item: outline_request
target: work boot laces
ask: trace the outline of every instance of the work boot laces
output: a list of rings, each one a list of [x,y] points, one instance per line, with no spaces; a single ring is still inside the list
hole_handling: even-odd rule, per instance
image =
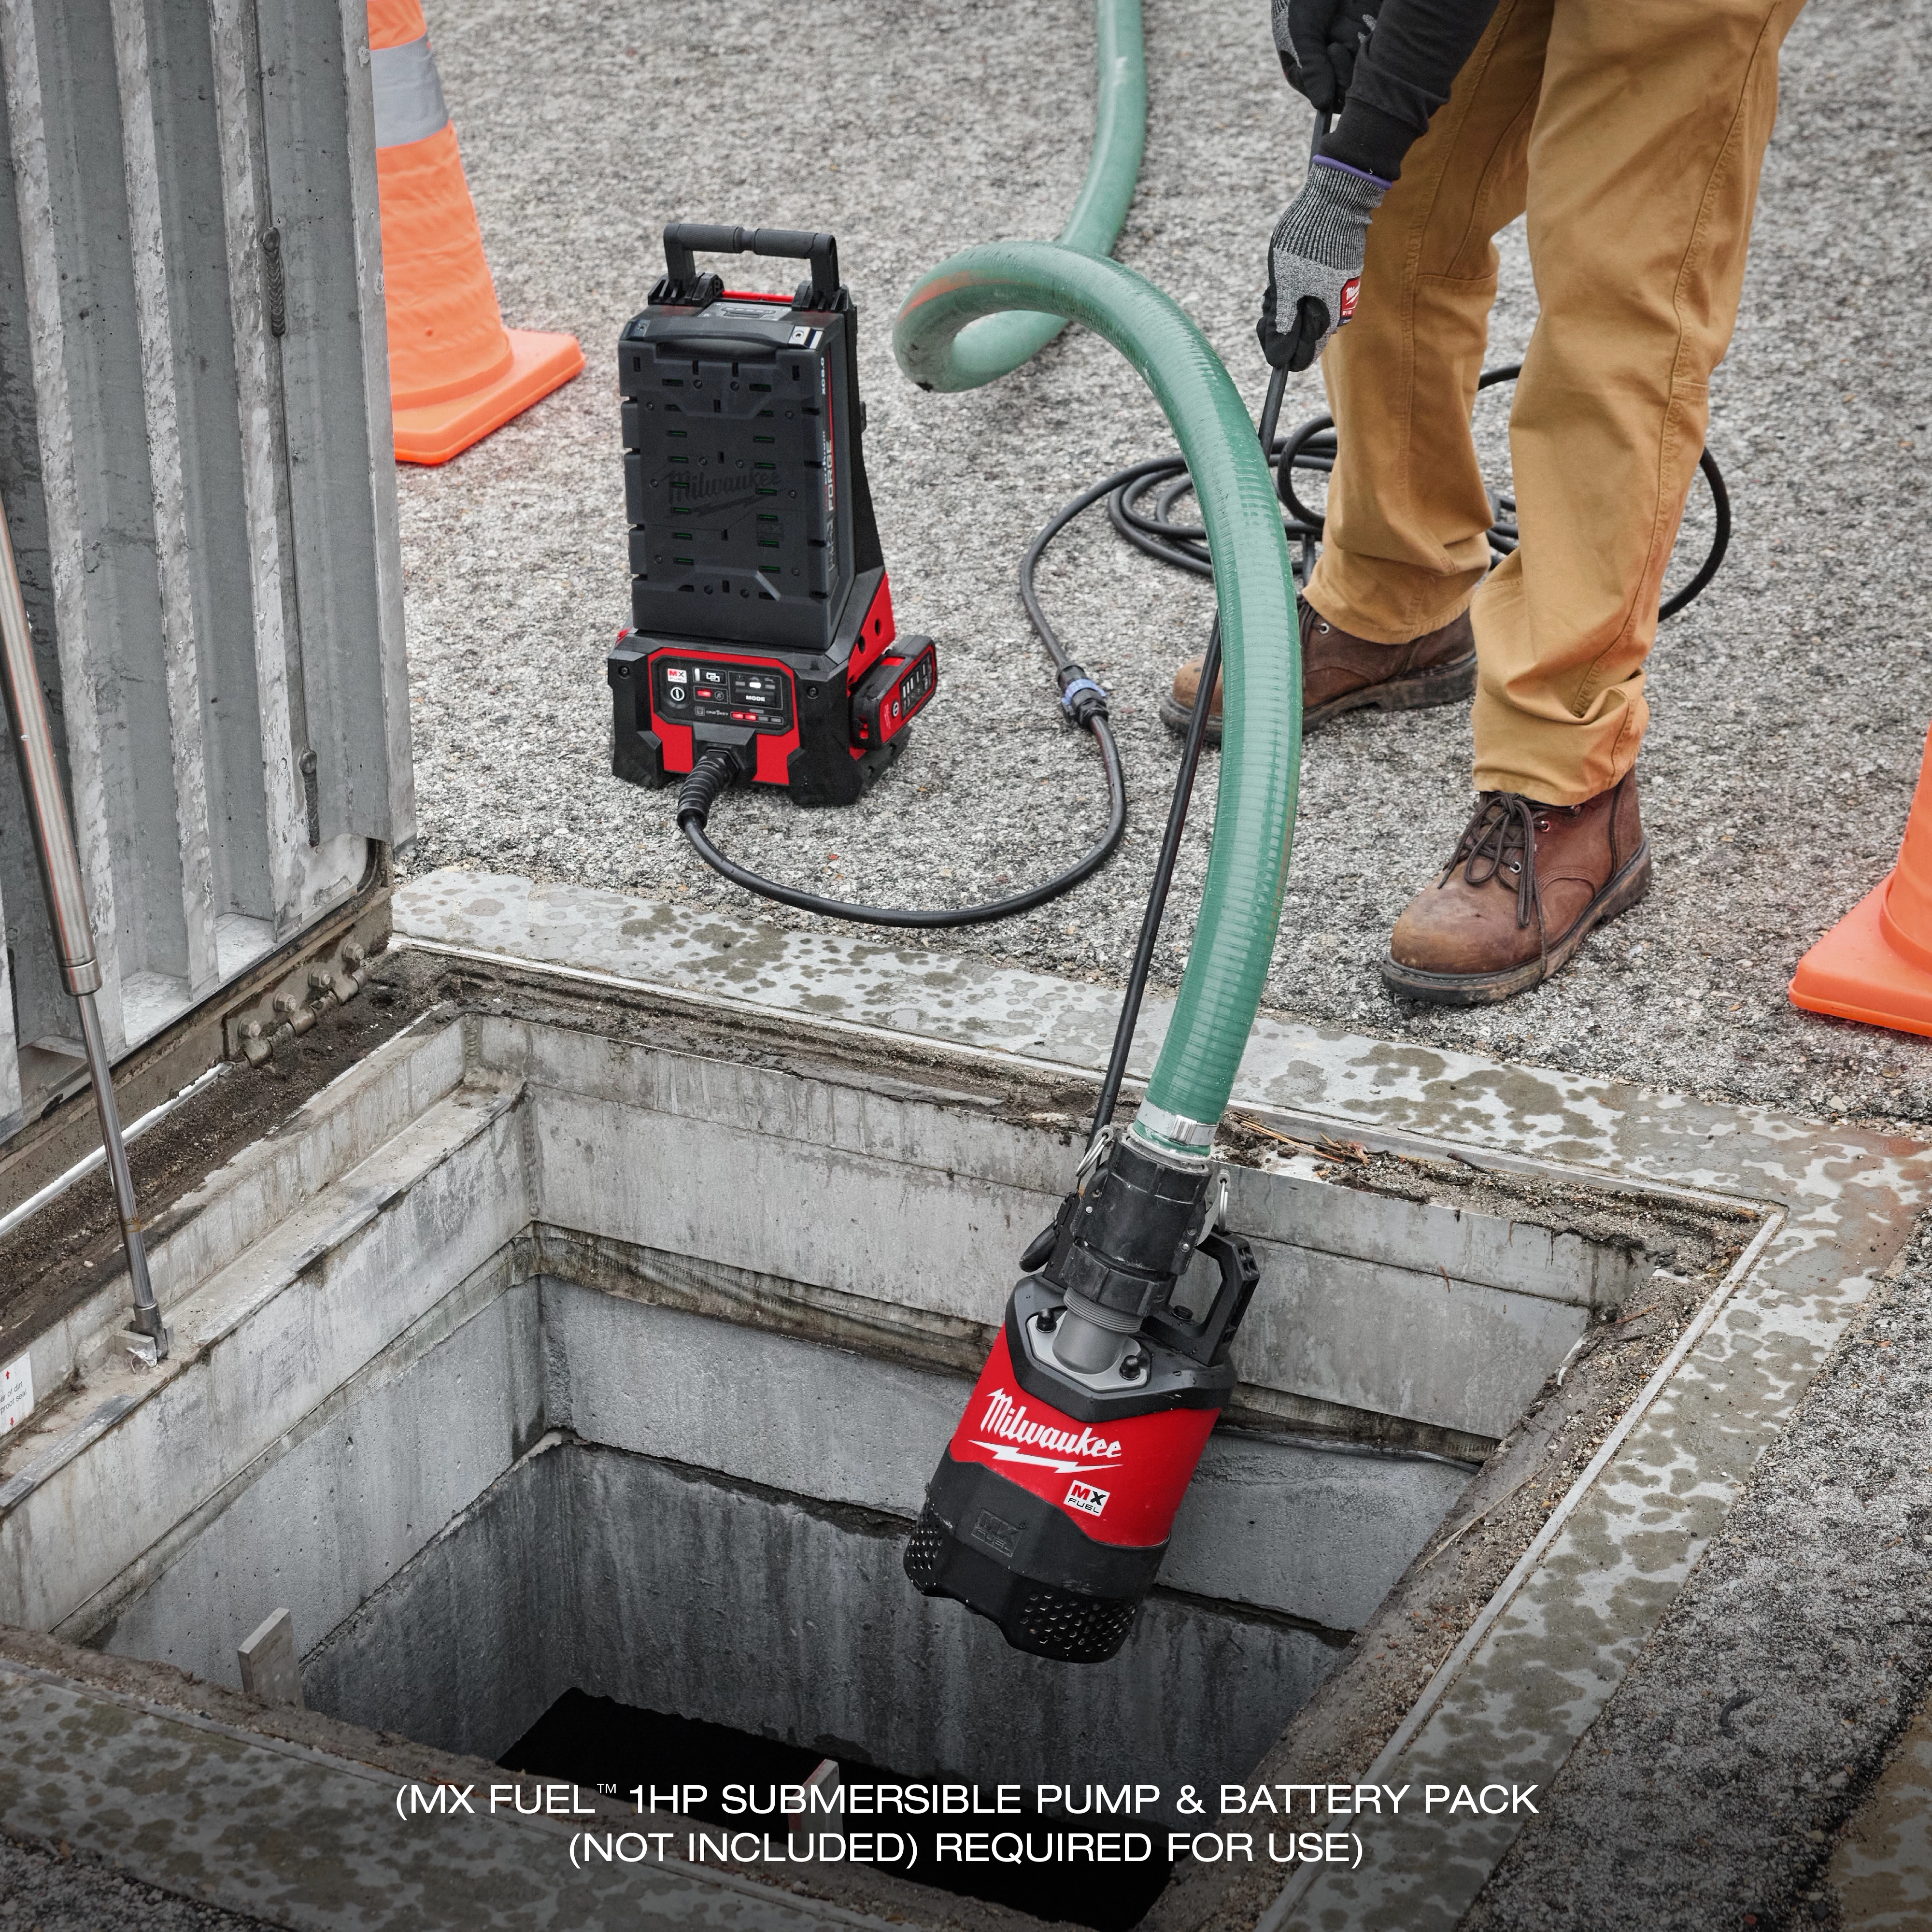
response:
[[[1498,792],[1485,794],[1463,832],[1438,886],[1447,886],[1460,866],[1468,884],[1478,887],[1494,880],[1516,887],[1517,927],[1527,928],[1534,919],[1542,940],[1542,915],[1534,856],[1538,818],[1547,810],[1522,794]]]

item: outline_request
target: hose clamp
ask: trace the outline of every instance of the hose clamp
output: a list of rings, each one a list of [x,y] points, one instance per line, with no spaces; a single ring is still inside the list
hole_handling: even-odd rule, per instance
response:
[[[1204,1218],[1198,1233],[1194,1236],[1190,1245],[1197,1248],[1218,1228],[1226,1226],[1231,1191],[1226,1166],[1216,1162],[1210,1171],[1210,1185],[1204,1202]]]
[[[1203,1154],[1211,1144],[1218,1122],[1198,1120],[1162,1108],[1149,1100],[1142,1100],[1133,1124],[1137,1133],[1173,1150],[1190,1154]]]

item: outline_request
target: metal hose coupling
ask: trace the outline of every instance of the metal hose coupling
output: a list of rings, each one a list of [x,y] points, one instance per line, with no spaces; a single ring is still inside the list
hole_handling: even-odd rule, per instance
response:
[[[1077,1372],[1094,1372],[1120,1355],[1120,1336],[1137,1334],[1148,1316],[1169,1307],[1176,1284],[1217,1220],[1226,1182],[1207,1162],[1171,1160],[1130,1136],[1111,1137],[1097,1166],[1062,1205],[1052,1252],[1042,1274],[1065,1296],[1065,1312],[1054,1332],[1054,1352],[1060,1363]]]

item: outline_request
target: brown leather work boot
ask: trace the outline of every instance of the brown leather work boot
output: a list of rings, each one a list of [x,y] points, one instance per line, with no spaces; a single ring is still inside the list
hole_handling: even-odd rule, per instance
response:
[[[1382,972],[1391,988],[1407,997],[1442,1004],[1467,1005],[1499,1000],[1547,980],[1568,963],[1591,930],[1640,901],[1651,884],[1651,862],[1640,820],[1634,768],[1613,788],[1574,807],[1552,807],[1512,793],[1485,792],[1440,878],[1412,900],[1396,922]]]
[[[1303,662],[1303,730],[1312,730],[1344,712],[1372,706],[1388,711],[1433,706],[1471,696],[1476,685],[1476,662],[1470,621],[1466,611],[1443,626],[1402,644],[1383,645],[1349,634],[1322,617],[1305,598],[1298,599]],[[1171,694],[1160,701],[1160,715],[1169,728],[1184,735],[1191,716],[1204,660],[1198,656],[1182,665],[1175,675]],[[1222,694],[1218,679],[1210,702],[1205,740],[1218,744],[1222,736]]]

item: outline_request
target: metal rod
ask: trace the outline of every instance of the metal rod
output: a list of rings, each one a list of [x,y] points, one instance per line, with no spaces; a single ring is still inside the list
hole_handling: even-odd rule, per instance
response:
[[[130,1168],[112,1084],[112,1071],[94,997],[102,982],[73,830],[56,760],[50,724],[3,506],[0,508],[0,681],[10,718],[64,983],[76,1001],[109,1172],[133,1284],[135,1328],[153,1342],[157,1360],[166,1357],[170,1338],[152,1290]]]
[[[166,1358],[170,1339],[152,1289],[130,1167],[113,1092],[111,1069],[93,993],[77,994],[83,1036],[115,1200],[133,1283],[135,1327],[155,1342],[158,1360]]]

